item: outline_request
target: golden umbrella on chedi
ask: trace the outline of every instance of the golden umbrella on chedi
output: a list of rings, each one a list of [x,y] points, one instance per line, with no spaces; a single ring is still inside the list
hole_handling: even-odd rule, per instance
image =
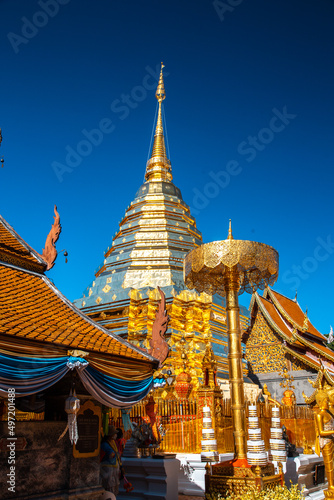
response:
[[[246,427],[242,364],[241,335],[239,313],[238,295],[245,291],[251,293],[259,288],[263,289],[268,285],[272,285],[276,282],[278,275],[278,252],[270,246],[257,242],[232,239],[231,223],[227,240],[204,244],[187,254],[184,263],[184,279],[188,288],[211,294],[217,293],[226,297],[227,324],[229,351],[228,357],[229,363],[229,377],[231,385],[231,391],[234,437],[235,445],[235,459],[243,460],[247,459],[246,438]]]

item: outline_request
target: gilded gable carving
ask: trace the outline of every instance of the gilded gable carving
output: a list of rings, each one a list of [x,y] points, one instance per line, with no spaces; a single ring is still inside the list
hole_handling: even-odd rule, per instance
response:
[[[252,328],[246,344],[247,348],[253,346],[258,346],[262,344],[275,343],[279,342],[277,338],[263,316],[261,312],[258,312],[253,326]]]
[[[246,344],[245,359],[250,363],[252,373],[264,373],[274,371],[280,371],[286,368],[286,361],[285,352],[281,342],[274,333],[261,313],[258,312]]]

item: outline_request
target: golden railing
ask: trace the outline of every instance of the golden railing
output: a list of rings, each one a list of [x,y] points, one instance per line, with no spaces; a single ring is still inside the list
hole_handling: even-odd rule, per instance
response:
[[[295,444],[298,447],[304,447],[305,443],[304,439],[309,446],[314,446],[316,437],[314,418],[313,410],[308,407],[303,407],[294,405],[290,407],[286,406],[280,406],[280,412],[281,426],[285,425],[287,434],[291,443]],[[259,423],[262,430],[262,439],[264,439],[266,449],[269,449],[270,430],[271,422],[271,406],[267,404],[258,404],[258,409]]]
[[[156,398],[157,423],[162,425],[166,433],[160,447],[160,451],[175,453],[201,453],[201,423],[198,417],[196,400],[187,400],[177,399],[166,400]],[[312,408],[294,406],[294,407],[280,407],[281,424],[286,426],[288,436],[291,442],[298,447],[303,447],[306,439],[307,445],[314,446],[316,437],[313,413]],[[222,410],[219,424],[215,430],[219,453],[234,452],[234,447],[231,406],[231,400],[222,400]],[[271,405],[258,403],[258,410],[259,424],[262,430],[262,438],[265,442],[265,448],[269,450],[269,444],[271,421]],[[145,411],[145,402],[141,402],[131,409],[130,418],[133,422],[150,421]],[[117,410],[113,411],[111,422],[118,427],[122,427],[121,411]],[[246,415],[248,419],[248,411],[246,406]]]
[[[197,416],[197,404],[195,400],[185,400],[187,399],[172,400],[156,399],[157,424],[162,426],[166,433],[158,451],[178,453],[199,453],[201,444],[198,438],[199,432],[199,424]],[[138,423],[143,420],[148,422],[149,420],[145,410],[145,403],[142,402],[132,408],[130,415],[130,420]],[[117,415],[113,414],[112,420],[115,426],[122,428],[121,412],[117,410]]]

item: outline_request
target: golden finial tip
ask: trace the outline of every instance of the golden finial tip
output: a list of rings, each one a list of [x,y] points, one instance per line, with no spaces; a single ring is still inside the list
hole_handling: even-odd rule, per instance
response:
[[[228,238],[226,238],[230,240],[233,239],[232,230],[231,219],[229,219],[229,225]]]
[[[155,95],[158,101],[161,102],[165,99],[166,95],[165,92],[163,76],[163,68],[165,67],[163,63],[161,61],[161,68],[158,85],[157,88],[156,93]]]

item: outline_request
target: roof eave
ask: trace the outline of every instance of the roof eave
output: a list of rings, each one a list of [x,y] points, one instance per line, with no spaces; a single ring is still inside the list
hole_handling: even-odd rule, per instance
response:
[[[17,239],[20,243],[38,262],[40,264],[47,268],[47,264],[38,252],[35,251],[29,244],[25,242],[22,237],[19,236],[10,224],[0,215],[0,223],[2,223],[5,228],[11,233],[13,237]]]

